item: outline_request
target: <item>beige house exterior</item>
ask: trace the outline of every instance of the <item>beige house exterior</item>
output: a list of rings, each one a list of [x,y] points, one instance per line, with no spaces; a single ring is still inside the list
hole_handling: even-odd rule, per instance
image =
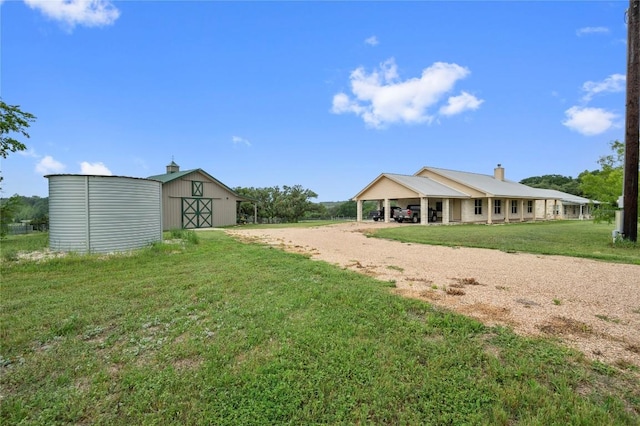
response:
[[[436,210],[439,223],[502,223],[571,218],[581,219],[590,218],[593,201],[559,191],[534,188],[505,179],[505,169],[499,164],[491,175],[457,171],[431,167],[424,167],[413,175],[383,173],[352,198],[357,204],[357,220],[362,221],[362,207],[364,201],[377,201],[379,208],[384,207],[386,223],[390,221],[389,213],[392,203],[403,208],[410,205],[421,205],[421,224],[425,225],[430,224],[426,216],[429,208]]]
[[[239,202],[252,201],[241,196],[202,169],[195,169],[180,171],[179,166],[173,161],[166,168],[166,173],[147,178],[162,182],[162,216],[163,230],[207,228],[232,225],[236,224],[238,207]]]

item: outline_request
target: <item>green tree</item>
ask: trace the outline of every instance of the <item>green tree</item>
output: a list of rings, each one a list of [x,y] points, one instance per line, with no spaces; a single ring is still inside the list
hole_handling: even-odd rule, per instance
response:
[[[283,186],[282,190],[279,186],[262,188],[244,188],[238,187],[233,190],[239,194],[251,198],[257,202],[258,218],[266,219],[269,223],[274,222],[278,219],[289,222],[296,222],[303,218],[306,213],[314,210],[313,204],[309,199],[318,197],[316,193],[299,185],[293,186]],[[240,214],[253,215],[253,206],[249,203],[241,203],[240,208]]]
[[[34,115],[27,112],[23,112],[18,105],[7,105],[0,97],[0,157],[7,158],[9,152],[13,152],[26,150],[26,145],[10,135],[17,133],[26,138],[30,137],[26,130],[36,118]],[[3,178],[0,174],[0,183]]]
[[[277,217],[277,210],[276,206],[279,202],[280,189],[276,187],[266,188],[260,188],[250,187],[246,188],[238,187],[233,190],[239,194],[245,196],[254,200],[257,205],[257,210],[258,218],[265,218],[271,222]],[[252,216],[254,213],[254,208],[252,203],[246,202],[240,203],[240,214]]]
[[[36,221],[42,221],[42,219],[48,216],[48,198],[44,196],[44,198],[36,196],[28,197],[22,196],[18,196],[20,200],[20,205],[15,212],[14,219],[16,221],[27,220]]]
[[[601,221],[605,220],[611,222],[614,216],[614,210],[619,207],[617,204],[618,199],[623,193],[625,144],[617,140],[610,143],[611,154],[602,157],[597,161],[601,169],[592,171],[585,171],[579,175],[579,180],[581,181],[580,188],[583,192],[584,196],[605,203],[596,210],[595,221]]]
[[[601,169],[592,171],[584,171],[579,175],[580,185],[580,189],[586,197],[605,203],[612,207],[617,206],[617,198],[622,195],[623,179],[624,152],[625,148],[623,143],[616,140],[610,143],[612,154],[600,157],[598,161]]]
[[[309,207],[305,213],[303,219],[315,220],[327,218],[329,214],[327,207],[321,203],[310,203]]]
[[[343,217],[356,217],[357,213],[357,205],[356,201],[351,200],[342,203],[338,205],[334,212],[333,211],[334,216]]]
[[[16,211],[20,208],[21,204],[21,199],[19,195],[15,195],[7,199],[5,199],[0,202],[0,238],[4,238],[8,232],[9,223],[13,223]]]
[[[287,186],[283,186],[282,195],[282,201],[279,205],[279,213],[278,215],[288,222],[298,222],[311,207],[312,203],[310,200],[313,198],[317,198],[317,194],[311,190],[303,188],[301,185],[295,185],[291,187]]]
[[[531,177],[521,180],[520,183],[534,188],[552,189],[579,196],[583,195],[580,189],[580,180],[571,177],[555,174],[551,175],[547,175]]]

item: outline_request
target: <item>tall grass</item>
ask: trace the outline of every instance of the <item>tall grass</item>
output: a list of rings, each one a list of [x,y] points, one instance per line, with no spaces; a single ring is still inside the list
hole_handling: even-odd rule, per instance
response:
[[[101,256],[77,256],[40,262],[1,262],[2,290],[0,318],[2,389],[0,424],[365,424],[639,424],[640,386],[634,372],[587,362],[581,355],[547,340],[520,338],[504,328],[494,328],[421,302],[392,295],[385,283],[324,263],[261,245],[240,243],[218,231],[198,232],[199,244],[159,244],[131,255]]]

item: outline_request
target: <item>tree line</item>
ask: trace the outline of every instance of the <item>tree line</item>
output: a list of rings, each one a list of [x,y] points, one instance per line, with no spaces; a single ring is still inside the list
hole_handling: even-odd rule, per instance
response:
[[[239,215],[242,220],[254,216],[254,204],[257,208],[257,216],[259,220],[263,219],[270,223],[277,222],[297,222],[303,218],[306,213],[314,210],[314,204],[311,199],[317,198],[317,194],[311,190],[304,188],[300,185],[288,186],[286,185],[281,188],[278,186],[258,188],[252,187],[238,187],[234,188],[234,192],[251,200],[251,201],[240,203],[239,210]]]

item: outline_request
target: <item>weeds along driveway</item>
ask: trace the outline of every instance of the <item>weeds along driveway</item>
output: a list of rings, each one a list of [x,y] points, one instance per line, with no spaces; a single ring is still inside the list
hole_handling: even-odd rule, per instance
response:
[[[422,245],[366,237],[366,232],[381,227],[402,225],[371,222],[351,223],[307,228],[228,229],[227,233],[247,242],[258,242],[295,252],[379,279],[396,283],[395,292],[403,296],[421,299],[477,319],[488,325],[505,325],[524,335],[555,337],[566,344],[583,352],[587,358],[622,366],[630,364],[640,367],[640,266],[610,263],[571,257],[502,252],[497,250]]]

